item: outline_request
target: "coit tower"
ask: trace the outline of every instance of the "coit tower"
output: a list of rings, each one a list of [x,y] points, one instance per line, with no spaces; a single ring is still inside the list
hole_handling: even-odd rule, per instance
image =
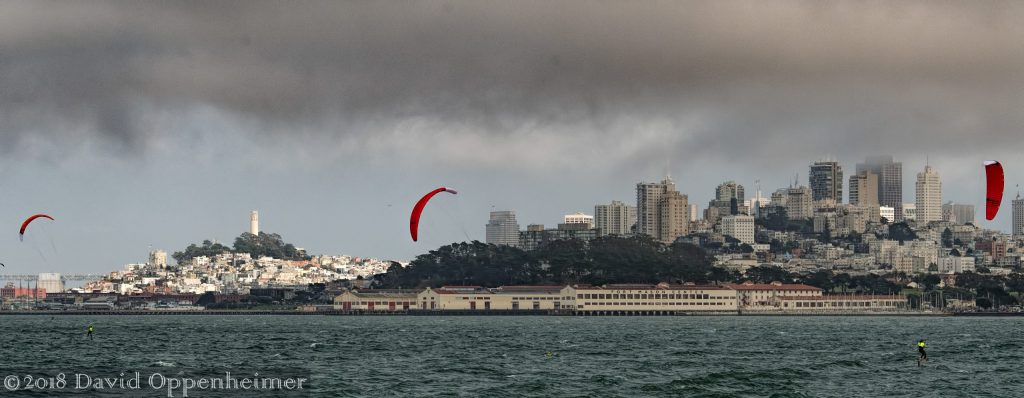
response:
[[[250,233],[254,235],[258,235],[259,231],[259,226],[258,213],[256,210],[252,210],[250,217]]]

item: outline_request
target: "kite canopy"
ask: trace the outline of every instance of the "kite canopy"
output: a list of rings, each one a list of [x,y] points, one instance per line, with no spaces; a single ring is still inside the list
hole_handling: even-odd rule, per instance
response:
[[[433,196],[441,192],[447,192],[453,194],[458,194],[455,190],[443,187],[441,187],[430,192],[425,195],[417,202],[412,211],[410,219],[410,231],[411,237],[414,242],[418,240],[418,228],[420,216],[424,207]]]
[[[1002,200],[1004,188],[1004,175],[1002,166],[999,162],[994,160],[984,162],[986,174],[987,187],[986,192],[986,220],[993,220],[997,215]]]
[[[19,237],[23,242],[26,229],[30,223],[39,218],[46,218],[51,220],[55,220],[53,218],[45,214],[36,214],[26,219],[21,225],[19,232]]]

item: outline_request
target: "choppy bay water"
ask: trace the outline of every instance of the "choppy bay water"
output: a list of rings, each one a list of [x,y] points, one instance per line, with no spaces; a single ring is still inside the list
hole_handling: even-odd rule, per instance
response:
[[[876,317],[505,317],[423,317],[401,316],[349,317],[292,316],[0,316],[0,375],[59,372],[112,376],[124,371],[161,372],[167,375],[223,376],[223,371],[302,374],[312,379],[299,396],[631,397],[642,396],[760,397],[885,396],[930,397],[967,396],[1024,396],[1024,318]],[[164,390],[65,390],[21,391],[13,395],[0,389],[0,396],[167,396]],[[928,339],[930,362],[918,368],[914,343],[921,337]],[[248,396],[237,391],[191,391],[189,396]],[[96,325],[95,341],[83,339],[86,324]],[[281,395],[264,392],[260,396]]]

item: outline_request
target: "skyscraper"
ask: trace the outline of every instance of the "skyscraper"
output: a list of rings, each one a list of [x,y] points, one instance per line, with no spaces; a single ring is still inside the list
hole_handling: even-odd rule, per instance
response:
[[[849,186],[850,191],[849,198],[850,204],[861,206],[875,207],[879,205],[877,192],[878,186],[878,175],[870,171],[863,171],[851,176]]]
[[[519,243],[519,225],[516,220],[515,211],[491,211],[489,221],[486,225],[486,243],[491,244],[517,247]]]
[[[923,224],[934,221],[938,221],[942,219],[941,198],[941,183],[939,174],[927,164],[923,171],[917,174],[916,189],[916,221]]]
[[[709,217],[708,220],[713,223],[717,222],[719,218],[726,215],[741,214],[745,214],[749,211],[745,205],[744,194],[744,187],[734,181],[726,181],[716,187],[715,195],[715,199],[709,202],[709,208],[716,208],[717,211],[708,212]]]
[[[610,235],[617,236],[628,236],[633,232],[631,231],[637,220],[637,210],[635,206],[629,206],[620,201],[612,201],[610,205],[595,205],[594,225],[602,236]]]
[[[679,236],[687,235],[689,228],[690,210],[687,196],[676,191],[674,182],[669,178],[667,178],[660,183],[637,183],[637,233],[647,235],[667,243],[671,243]]]
[[[252,210],[250,216],[250,233],[254,235],[258,235],[259,231],[259,224],[258,213],[256,210]]]
[[[637,193],[637,224],[636,234],[644,234],[653,237],[657,237],[659,233],[659,226],[661,218],[659,211],[659,206],[661,198],[666,192],[675,191],[675,185],[671,178],[667,178],[660,183],[638,183],[636,187]]]
[[[838,162],[834,161],[819,161],[814,163],[810,166],[809,181],[810,188],[812,192],[812,198],[814,201],[829,200],[834,200],[837,204],[842,202],[843,191],[842,187],[843,177],[842,169]]]
[[[894,162],[892,156],[874,156],[867,157],[865,163],[857,164],[856,171],[858,174],[864,171],[870,171],[878,175],[877,195],[879,204],[883,206],[893,207],[895,212],[895,221],[902,221],[902,163],[898,162]]]
[[[1019,194],[1016,197],[1012,202],[1012,235],[1014,239],[1019,239],[1024,238],[1024,199],[1022,199]]]
[[[739,203],[743,203],[744,199],[744,187],[734,181],[726,181],[718,186],[716,189],[716,200],[729,201],[732,199],[737,199]]]

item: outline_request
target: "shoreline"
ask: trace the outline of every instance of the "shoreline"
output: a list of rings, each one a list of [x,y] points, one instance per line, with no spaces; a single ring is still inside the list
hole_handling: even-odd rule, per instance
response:
[[[636,313],[608,312],[580,312],[533,310],[511,311],[474,311],[470,310],[442,311],[422,311],[418,310],[402,311],[308,311],[286,310],[225,310],[173,311],[0,311],[0,316],[95,316],[99,315],[120,316],[156,316],[179,315],[214,316],[278,315],[289,316],[564,316],[587,317],[696,317],[719,316],[771,316],[794,317],[851,316],[861,316],[874,317],[878,316],[941,317],[969,316],[978,317],[1011,317],[1024,316],[1024,312],[1018,313],[947,313],[937,312],[933,313],[915,312],[827,312],[805,313],[755,312],[658,312]]]

